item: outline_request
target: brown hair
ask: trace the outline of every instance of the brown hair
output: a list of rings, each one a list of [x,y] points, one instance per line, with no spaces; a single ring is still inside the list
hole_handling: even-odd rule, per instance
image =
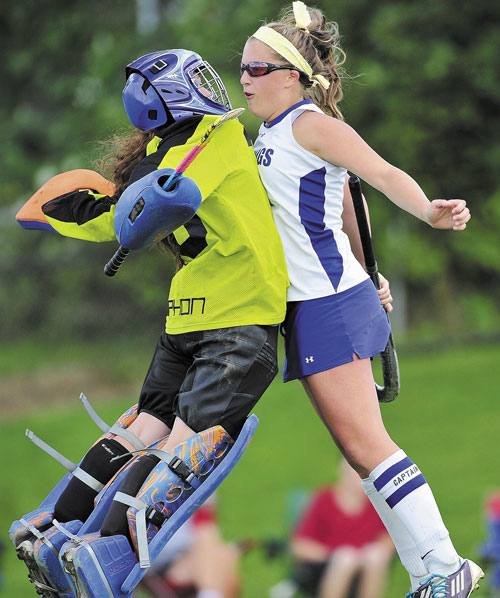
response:
[[[133,169],[146,155],[147,145],[155,136],[154,131],[143,131],[135,129],[122,134],[117,134],[98,145],[103,149],[103,154],[96,162],[96,167],[115,184],[116,189],[113,198],[116,203],[127,186]],[[176,270],[180,269],[184,264],[180,254],[180,247],[172,234],[155,244],[157,248],[174,258],[176,265]]]
[[[266,25],[282,35],[295,46],[311,67],[314,75],[323,75],[330,81],[330,87],[326,91],[319,83],[311,87],[304,87],[304,96],[311,99],[323,110],[328,114],[343,121],[343,116],[338,107],[343,95],[341,79],[346,75],[342,66],[346,58],[345,53],[340,46],[340,36],[337,23],[327,21],[325,15],[319,8],[307,8],[311,21],[307,29],[301,29],[296,26],[294,14],[292,9],[285,9],[280,16],[280,20]]]

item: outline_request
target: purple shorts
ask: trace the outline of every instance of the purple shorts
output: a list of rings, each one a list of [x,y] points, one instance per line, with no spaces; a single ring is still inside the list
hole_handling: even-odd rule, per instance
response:
[[[287,312],[284,324],[285,348],[286,357],[283,377],[285,382],[334,368],[340,365],[353,361],[353,353],[360,358],[373,357],[384,350],[387,344],[390,332],[390,327],[386,313],[380,302],[376,289],[369,279],[345,291],[320,298],[288,303]]]

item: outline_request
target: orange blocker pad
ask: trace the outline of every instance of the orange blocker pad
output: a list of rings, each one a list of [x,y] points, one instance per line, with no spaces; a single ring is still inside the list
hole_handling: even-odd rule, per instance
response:
[[[50,225],[45,215],[42,210],[43,205],[60,196],[75,191],[83,189],[88,189],[103,195],[113,195],[115,190],[115,185],[98,173],[88,169],[75,169],[55,176],[50,179],[28,199],[16,215],[16,219],[23,228],[37,230],[44,230],[56,232],[54,228]]]

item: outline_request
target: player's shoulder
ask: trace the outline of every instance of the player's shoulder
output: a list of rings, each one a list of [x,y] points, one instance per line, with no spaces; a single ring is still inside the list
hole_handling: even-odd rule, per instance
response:
[[[293,122],[294,131],[298,129],[310,130],[311,128],[321,130],[325,127],[334,127],[342,126],[344,123],[338,119],[328,115],[322,111],[305,108],[298,115]]]
[[[348,126],[345,122],[321,112],[307,110],[298,116],[293,123],[293,134],[296,141],[305,149],[318,155],[322,155],[324,148],[329,146],[332,141],[343,133]]]

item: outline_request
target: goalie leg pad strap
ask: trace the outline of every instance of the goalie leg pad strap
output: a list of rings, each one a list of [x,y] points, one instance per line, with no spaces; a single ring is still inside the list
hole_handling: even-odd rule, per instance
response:
[[[54,517],[61,522],[76,520],[85,521],[92,511],[95,497],[102,488],[124,464],[123,460],[112,461],[112,458],[127,454],[127,449],[114,439],[104,438],[90,449],[75,472],[73,477],[55,505],[54,510]],[[88,484],[88,477],[95,482]],[[86,474],[81,476],[80,471]]]
[[[131,468],[120,487],[120,492],[131,496],[135,496],[152,470],[159,462],[159,458],[149,455],[144,455],[138,459]],[[128,506],[114,500],[105,518],[101,528],[101,537],[121,534],[129,537],[128,525],[126,515]]]

